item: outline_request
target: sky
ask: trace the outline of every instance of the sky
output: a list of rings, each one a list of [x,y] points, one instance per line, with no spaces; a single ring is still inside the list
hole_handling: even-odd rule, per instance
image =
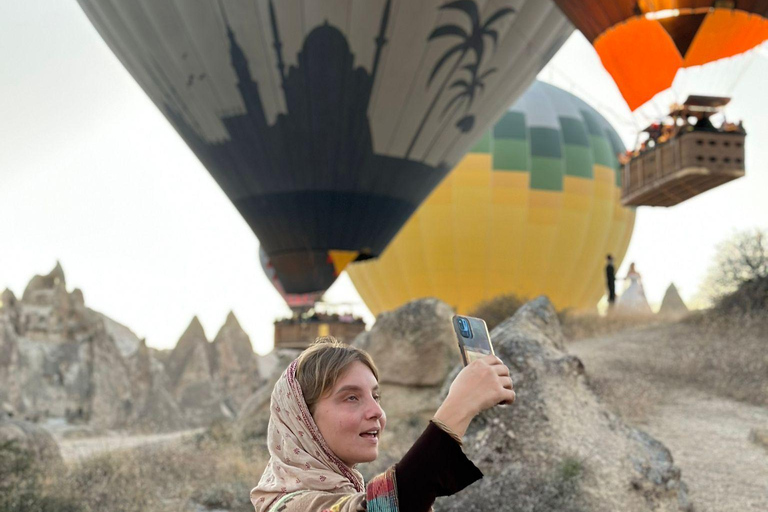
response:
[[[70,289],[82,288],[88,306],[119,321],[156,348],[172,348],[193,317],[197,315],[211,340],[233,310],[259,354],[272,350],[273,320],[290,312],[262,272],[258,259],[258,241],[220,188],[101,39],[75,1],[26,0],[22,2],[0,2],[0,236],[0,289],[9,288],[19,297],[34,274],[46,274],[60,261]],[[763,89],[768,80],[768,52],[759,48],[741,71],[727,113],[730,118],[743,119],[749,133],[746,158],[747,176],[669,209],[639,208],[634,234],[619,276],[633,260],[642,274],[647,296],[652,305],[660,303],[667,286],[674,281],[686,301],[693,302],[712,259],[716,244],[739,230],[768,226],[768,143],[768,98]],[[612,122],[628,145],[633,143],[638,120],[629,111],[590,45],[576,32],[539,76],[570,91],[594,106]],[[373,320],[345,273],[325,296],[327,301]]]

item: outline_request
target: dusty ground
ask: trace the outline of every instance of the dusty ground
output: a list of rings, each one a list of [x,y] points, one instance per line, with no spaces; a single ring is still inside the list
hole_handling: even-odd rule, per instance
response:
[[[125,450],[147,445],[163,445],[183,440],[205,430],[201,428],[161,434],[135,435],[110,435],[78,439],[63,439],[57,436],[57,440],[62,456],[67,463],[85,459],[101,453]]]
[[[689,488],[691,500],[697,512],[768,511],[768,451],[749,440],[751,430],[768,428],[768,407],[747,404],[716,393],[705,385],[670,378],[670,368],[683,363],[665,354],[665,343],[686,339],[688,326],[676,324],[645,329],[635,329],[612,335],[568,343],[568,350],[582,359],[594,388],[607,405],[626,420],[653,435],[669,448]]]

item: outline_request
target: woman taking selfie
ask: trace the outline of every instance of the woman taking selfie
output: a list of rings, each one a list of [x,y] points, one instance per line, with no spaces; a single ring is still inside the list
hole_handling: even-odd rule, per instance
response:
[[[400,462],[366,484],[354,466],[377,459],[379,439],[386,424],[386,416],[379,402],[378,370],[367,352],[337,342],[330,336],[318,340],[289,365],[276,384],[271,397],[268,442],[270,459],[258,485],[250,493],[256,512],[355,512],[418,512],[429,511],[436,497],[454,494],[482,477],[481,473],[461,450],[461,438],[473,417],[496,404],[514,402],[515,395],[508,368],[495,356],[487,356],[464,367],[452,383],[448,395],[423,433]]]

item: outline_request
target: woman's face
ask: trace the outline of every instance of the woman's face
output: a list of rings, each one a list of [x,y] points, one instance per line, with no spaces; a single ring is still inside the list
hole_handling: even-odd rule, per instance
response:
[[[329,447],[347,466],[352,467],[356,464],[375,460],[378,455],[378,443],[386,422],[386,416],[379,403],[379,388],[378,383],[371,370],[363,363],[356,361],[349,366],[338,380],[329,394],[323,397],[316,403],[313,418]]]

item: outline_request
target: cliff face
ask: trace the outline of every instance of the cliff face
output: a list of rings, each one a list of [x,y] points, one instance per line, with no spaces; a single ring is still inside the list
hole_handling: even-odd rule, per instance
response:
[[[68,293],[63,269],[58,264],[49,274],[34,276],[19,300],[9,289],[0,294],[0,406],[14,416],[36,421],[48,418],[63,418],[73,423],[83,423],[102,428],[138,428],[146,430],[166,430],[210,424],[214,420],[233,417],[245,401],[261,383],[257,357],[236,318],[231,313],[213,343],[209,343],[198,320],[194,319],[173,350],[163,356],[163,362],[129,328],[85,306],[83,293],[78,289]]]

